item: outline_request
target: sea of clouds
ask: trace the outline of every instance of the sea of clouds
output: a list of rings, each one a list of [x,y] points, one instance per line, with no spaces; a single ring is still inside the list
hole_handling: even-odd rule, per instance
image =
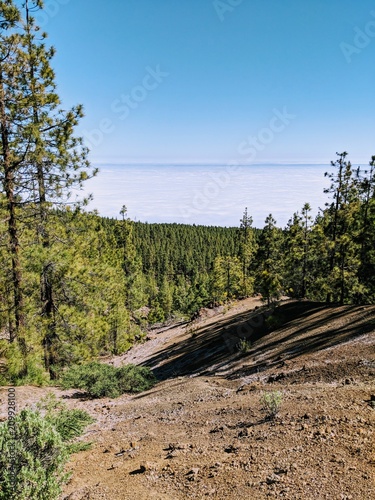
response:
[[[315,216],[320,208],[324,208],[325,203],[329,198],[322,190],[329,185],[328,179],[324,177],[324,173],[333,169],[328,165],[151,165],[118,165],[105,164],[98,166],[100,171],[97,176],[86,183],[84,192],[93,194],[94,199],[87,208],[99,210],[100,215],[118,218],[122,206],[126,205],[130,219],[146,222],[174,222],[192,224],[231,226],[238,226],[245,207],[253,218],[255,227],[263,227],[266,216],[271,212],[280,227],[285,227],[290,217],[307,202],[311,204]]]

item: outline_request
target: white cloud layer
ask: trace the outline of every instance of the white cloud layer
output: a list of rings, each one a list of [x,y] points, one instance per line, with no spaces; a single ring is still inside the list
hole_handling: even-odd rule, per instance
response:
[[[309,202],[315,215],[328,199],[322,190],[329,184],[323,173],[332,168],[325,165],[272,165],[228,166],[203,166],[171,165],[165,166],[133,165],[115,165],[99,166],[100,170],[98,176],[86,183],[85,192],[93,193],[94,201],[89,205],[89,209],[98,209],[100,215],[117,218],[124,203],[128,209],[128,215],[131,219],[146,222],[174,222],[194,224],[229,226],[238,226],[245,206],[252,216],[256,227],[262,227],[266,216],[270,213],[275,217],[279,226],[284,227],[294,212],[299,211],[305,202]]]

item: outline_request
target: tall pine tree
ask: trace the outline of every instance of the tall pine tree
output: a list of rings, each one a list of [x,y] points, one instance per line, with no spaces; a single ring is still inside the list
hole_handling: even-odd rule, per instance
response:
[[[337,302],[341,304],[351,300],[354,295],[359,293],[361,287],[358,280],[359,256],[359,248],[356,242],[356,226],[355,221],[358,208],[358,193],[357,184],[354,178],[352,166],[350,162],[346,160],[347,152],[338,154],[337,161],[330,164],[337,169],[336,173],[326,174],[331,181],[331,186],[324,191],[332,195],[332,203],[328,203],[322,221],[329,251],[329,260],[327,280],[328,289],[327,302]]]
[[[60,103],[50,62],[55,52],[45,46],[46,34],[41,33],[31,13],[43,6],[42,1],[25,0],[22,13],[10,0],[0,3],[0,16],[7,21],[0,24],[3,29],[1,51],[0,80],[1,163],[0,175],[5,195],[9,237],[8,248],[12,264],[12,281],[14,301],[9,323],[10,341],[17,339],[24,356],[27,349],[24,332],[29,329],[25,307],[25,283],[20,242],[21,231],[34,227],[35,240],[30,239],[28,244],[42,247],[38,254],[40,267],[40,312],[45,328],[42,341],[45,353],[44,358],[47,370],[53,361],[53,343],[56,339],[55,318],[56,304],[52,285],[55,281],[53,275],[55,268],[53,242],[56,237],[51,234],[51,220],[64,213],[64,207],[76,203],[71,198],[72,188],[79,188],[88,177],[87,149],[83,146],[82,139],[74,137],[74,129],[82,115],[82,108],[78,106],[66,112],[59,109]]]
[[[260,236],[259,243],[259,248],[257,256],[258,269],[257,270],[257,287],[262,295],[264,301],[266,301],[268,306],[280,297],[282,286],[283,267],[281,255],[281,251],[282,235],[281,230],[276,227],[276,221],[271,214],[265,219],[265,225]]]
[[[254,279],[251,275],[251,266],[253,262],[254,255],[256,254],[257,246],[254,231],[252,227],[252,217],[248,215],[247,206],[240,221],[239,242],[239,256],[242,268],[242,281],[241,285],[242,291],[242,295],[245,297],[252,295],[254,290]]]

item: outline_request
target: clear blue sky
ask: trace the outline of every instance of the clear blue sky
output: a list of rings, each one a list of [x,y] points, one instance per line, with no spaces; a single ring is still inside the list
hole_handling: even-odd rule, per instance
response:
[[[272,162],[319,162],[334,159],[336,151],[347,150],[354,161],[368,161],[375,148],[375,1],[366,0],[181,0],[44,0],[49,13],[38,18],[57,51],[54,61],[59,91],[65,106],[83,103],[86,115],[78,130],[90,141],[92,161],[145,162]],[[276,116],[284,113],[284,122]],[[248,144],[256,138],[256,146]]]

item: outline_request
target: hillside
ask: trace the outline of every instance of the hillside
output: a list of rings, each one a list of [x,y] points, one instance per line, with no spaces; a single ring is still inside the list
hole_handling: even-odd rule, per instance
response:
[[[152,390],[135,396],[125,395],[115,400],[88,401],[79,392],[53,390],[73,407],[86,408],[97,420],[84,438],[94,442],[91,450],[74,456],[70,463],[73,476],[64,493],[64,499],[166,499],[175,500],[187,498],[263,499],[277,497],[288,499],[348,499],[363,500],[375,497],[373,468],[375,463],[373,430],[375,413],[369,401],[374,398],[375,350],[375,306],[330,306],[307,302],[286,301],[273,313],[261,308],[259,299],[248,299],[234,304],[230,309],[203,310],[195,322],[152,330],[145,344],[135,346],[124,356],[105,360],[117,365],[130,362],[144,364],[152,368],[160,381]],[[281,410],[274,420],[266,420],[260,400],[263,391],[282,391]],[[19,406],[32,403],[44,395],[49,389],[22,387],[17,390]],[[241,336],[252,342],[247,353],[240,353],[236,346]]]

